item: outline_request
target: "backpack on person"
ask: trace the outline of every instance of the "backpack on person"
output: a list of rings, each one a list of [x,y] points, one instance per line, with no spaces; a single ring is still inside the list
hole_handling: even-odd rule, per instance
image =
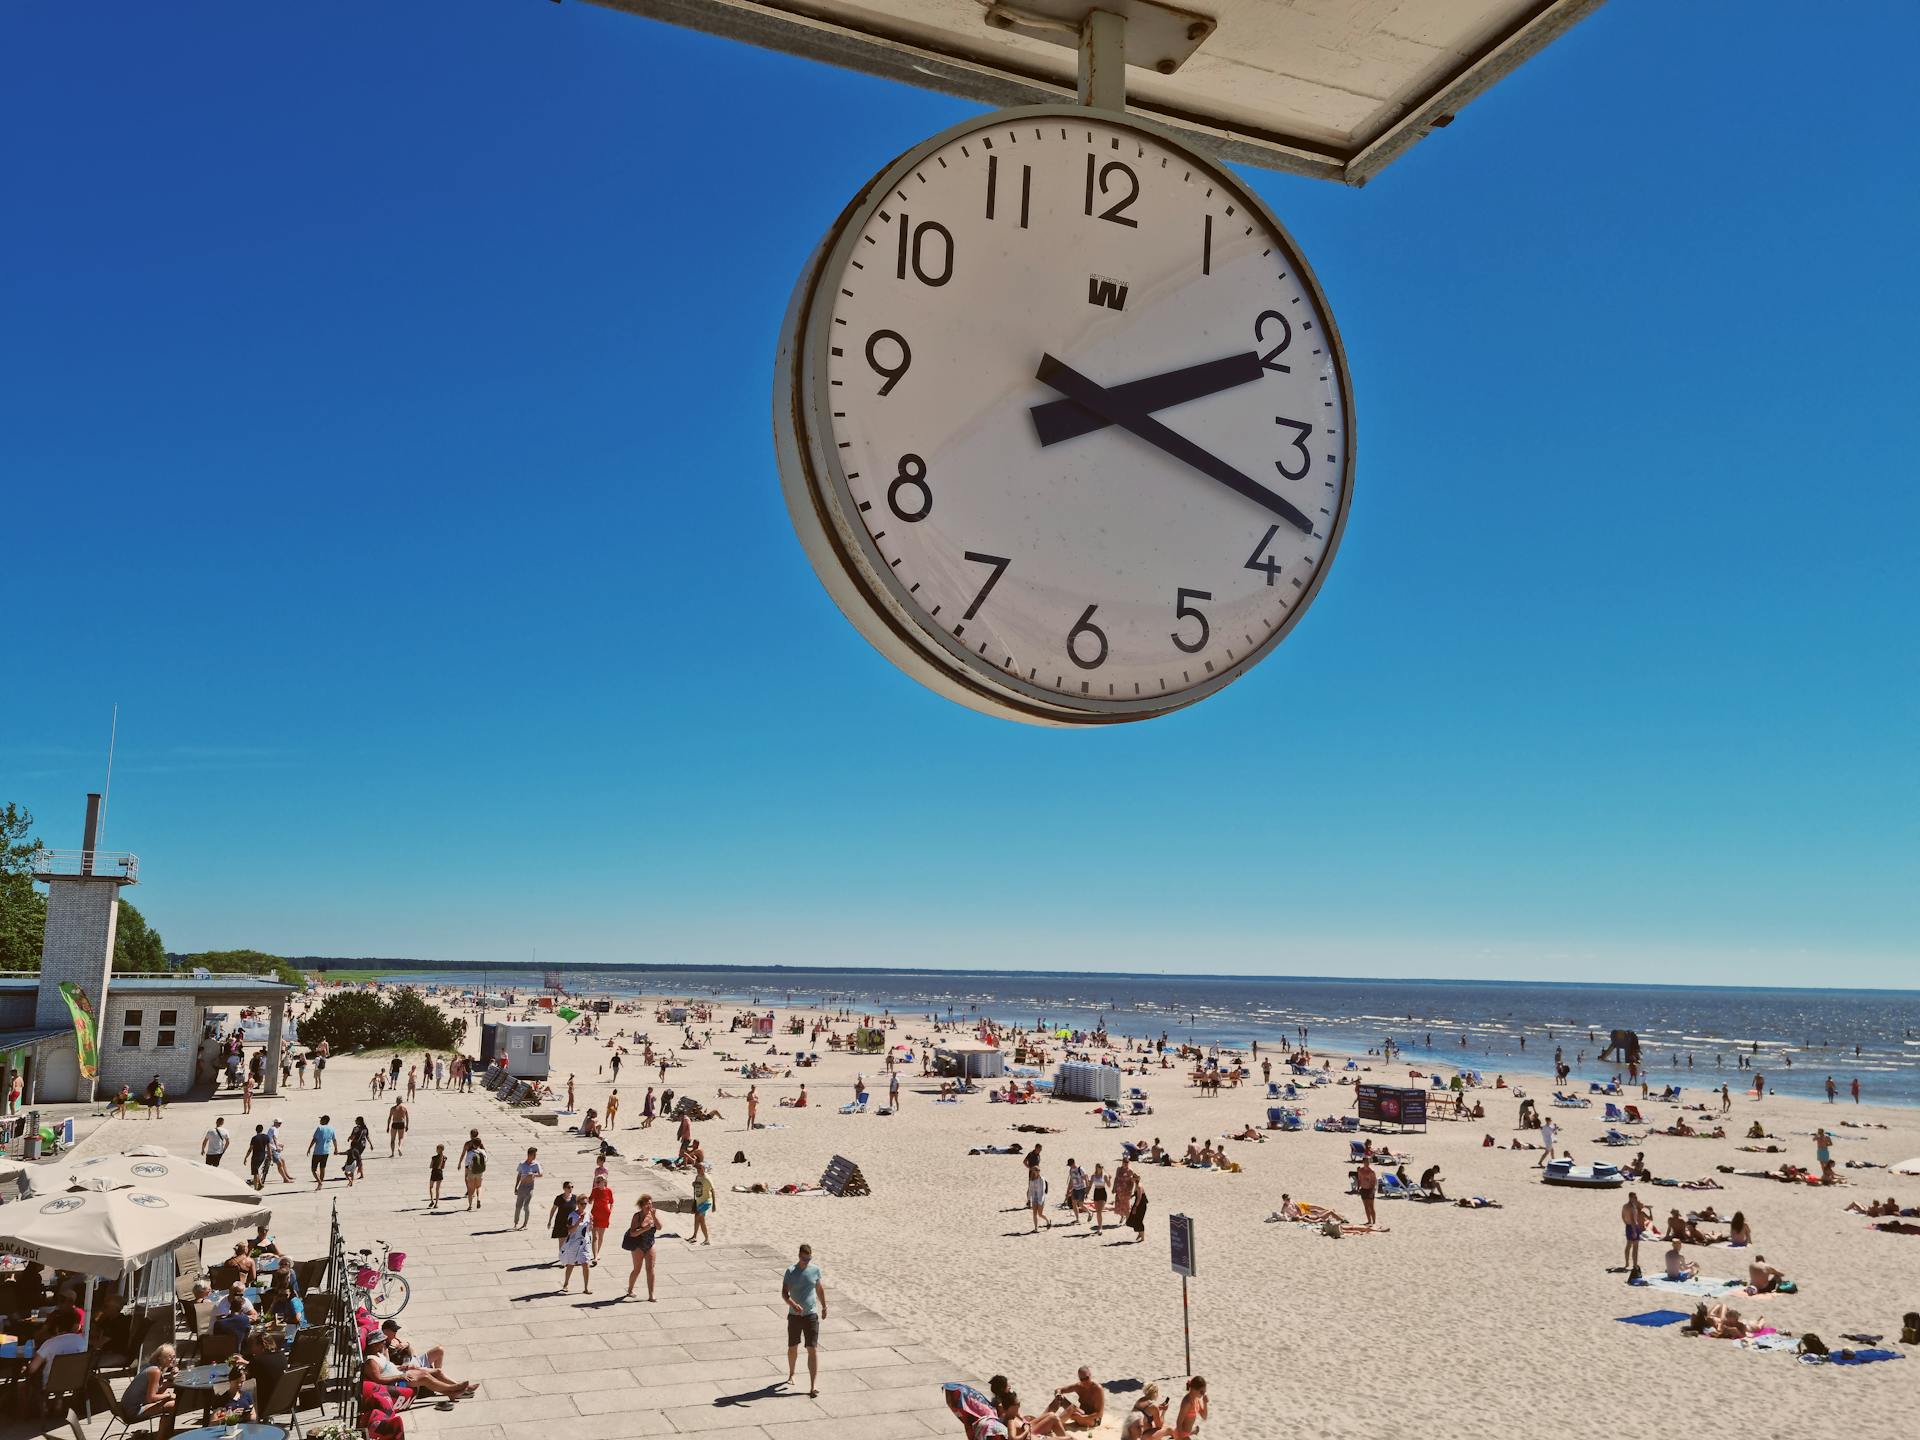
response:
[[[486,1152],[481,1148],[475,1148],[471,1153],[469,1163],[469,1172],[477,1177],[485,1174],[487,1160]]]

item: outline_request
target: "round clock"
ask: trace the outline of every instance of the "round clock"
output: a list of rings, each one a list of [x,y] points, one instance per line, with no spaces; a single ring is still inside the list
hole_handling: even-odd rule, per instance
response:
[[[977,709],[1035,723],[1108,723],[1159,716],[1208,696],[1264,659],[1309,606],[1335,553],[1348,509],[1355,442],[1348,371],[1332,316],[1308,265],[1268,209],[1233,177],[1149,124],[1110,112],[1049,105],[998,112],[946,131],[887,166],[843,212],[800,279],[783,332],[775,393],[775,425],[786,500],[814,567],[841,608],[872,643],[916,680]]]

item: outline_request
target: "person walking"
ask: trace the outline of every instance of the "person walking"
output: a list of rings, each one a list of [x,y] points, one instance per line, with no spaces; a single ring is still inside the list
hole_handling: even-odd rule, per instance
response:
[[[255,1132],[248,1142],[248,1151],[247,1155],[251,1185],[257,1191],[263,1191],[269,1169],[272,1163],[273,1141],[264,1125],[256,1124]]]
[[[572,1273],[576,1267],[582,1271],[584,1293],[591,1294],[591,1271],[593,1262],[585,1208],[576,1198],[565,1212],[569,1227],[561,1245],[559,1258],[563,1268],[562,1294],[569,1293]]]
[[[430,1159],[429,1174],[429,1210],[438,1210],[444,1181],[447,1161],[445,1144],[437,1144],[434,1154]]]
[[[1135,1244],[1144,1242],[1145,1221],[1148,1209],[1148,1196],[1144,1180],[1136,1178],[1133,1188],[1133,1201],[1126,1218],[1127,1227],[1133,1230],[1136,1236]]]
[[[693,1196],[695,1203],[695,1215],[693,1233],[689,1238],[689,1244],[696,1235],[703,1244],[711,1244],[710,1217],[716,1205],[716,1192],[704,1163],[697,1163],[695,1167],[696,1174],[693,1184]]]
[[[250,1069],[244,1077],[242,1088],[242,1114],[250,1114],[255,1085],[253,1074]]]
[[[477,1129],[471,1129],[469,1140],[462,1146],[461,1165],[465,1179],[467,1209],[470,1211],[482,1207],[482,1191],[487,1160],[485,1147]]]
[[[568,1237],[573,1231],[576,1212],[580,1208],[572,1180],[566,1180],[551,1202],[548,1216],[550,1237],[556,1244],[556,1260],[551,1263],[560,1264]]]
[[[1825,1080],[1824,1086],[1828,1105],[1836,1103],[1838,1087],[1833,1077],[1829,1074]]]
[[[828,1305],[820,1268],[813,1263],[811,1245],[800,1244],[796,1264],[783,1273],[781,1295],[788,1308],[787,1385],[793,1385],[800,1346],[805,1345],[809,1375],[809,1398],[818,1396],[818,1343],[820,1322],[827,1317]]]
[[[1853,1103],[1857,1105],[1860,1103],[1861,1085],[1857,1076],[1850,1081],[1850,1092]]]
[[[230,1144],[230,1137],[224,1128],[224,1117],[216,1117],[213,1127],[207,1131],[203,1137],[201,1148],[202,1157],[208,1166],[219,1167]]]
[[[592,1261],[597,1265],[605,1234],[610,1227],[611,1214],[615,1198],[607,1176],[603,1173],[596,1173],[588,1199]]]
[[[389,1158],[404,1154],[404,1138],[409,1125],[409,1111],[397,1096],[388,1113],[387,1120],[387,1128],[389,1136]]]
[[[338,1144],[337,1134],[330,1125],[330,1116],[323,1114],[310,1139],[308,1150],[310,1157],[310,1170],[315,1182],[314,1189],[319,1190],[323,1186],[329,1161]]]
[[[537,1157],[538,1153],[537,1147],[529,1147],[525,1159],[516,1166],[514,1194],[515,1198],[513,1225],[515,1229],[525,1229],[529,1223],[536,1185],[543,1172]]]
[[[748,1123],[747,1127],[750,1132],[757,1128],[757,1111],[758,1107],[757,1086],[751,1084],[746,1097],[746,1106]]]
[[[267,1132],[271,1142],[271,1154],[273,1163],[283,1183],[292,1183],[293,1178],[285,1163],[284,1154],[284,1141],[281,1134],[282,1123],[277,1117],[270,1122]]]
[[[1026,1171],[1027,1203],[1032,1219],[1031,1230],[1037,1232],[1044,1220],[1047,1228],[1051,1229],[1051,1219],[1045,1215],[1046,1185],[1040,1166],[1041,1145],[1036,1143],[1029,1151],[1025,1159]]]
[[[616,1119],[620,1103],[618,1091],[616,1087],[610,1092],[606,1107],[604,1119],[604,1128],[610,1131],[616,1128]]]
[[[1542,1157],[1533,1168],[1542,1168],[1554,1158],[1554,1149],[1558,1133],[1556,1124],[1549,1116],[1541,1121],[1541,1135],[1543,1147]]]
[[[898,1072],[894,1071],[889,1075],[888,1094],[888,1103],[889,1109],[897,1112],[899,1108],[900,1084]]]
[[[634,1298],[634,1287],[643,1269],[646,1276],[649,1302],[655,1301],[655,1241],[661,1226],[650,1194],[642,1194],[639,1199],[637,1208],[621,1243],[632,1255],[632,1266],[626,1291],[626,1298]]]
[[[654,1086],[648,1085],[643,1101],[641,1129],[651,1128],[655,1117],[655,1095]]]

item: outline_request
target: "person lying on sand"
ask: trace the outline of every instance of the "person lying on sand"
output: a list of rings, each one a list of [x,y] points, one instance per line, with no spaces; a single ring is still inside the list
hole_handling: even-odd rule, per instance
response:
[[[1265,1143],[1265,1136],[1250,1123],[1240,1132],[1230,1134],[1225,1138],[1244,1141],[1253,1141]]]
[[[1695,1333],[1713,1338],[1744,1339],[1767,1327],[1763,1316],[1750,1324],[1744,1321],[1740,1313],[1722,1302],[1709,1306],[1704,1302],[1698,1306],[1687,1328]]]
[[[1863,1207],[1859,1202],[1853,1202],[1845,1207],[1846,1212],[1857,1213],[1872,1217],[1901,1217],[1920,1214],[1920,1210],[1913,1207],[1901,1208],[1895,1198],[1889,1197],[1884,1201],[1874,1201]]]
[[[1279,1220],[1319,1224],[1330,1218],[1343,1224],[1348,1223],[1342,1215],[1332,1209],[1309,1202],[1294,1202],[1289,1195],[1283,1192],[1281,1209],[1275,1213]]]

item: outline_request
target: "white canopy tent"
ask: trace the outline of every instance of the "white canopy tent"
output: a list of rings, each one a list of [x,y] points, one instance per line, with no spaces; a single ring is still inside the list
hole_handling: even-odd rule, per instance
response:
[[[1890,1170],[1896,1173],[1908,1175],[1920,1175],[1920,1157],[1916,1157],[1890,1166]]]
[[[251,1208],[259,1206],[261,1197],[241,1175],[170,1153],[158,1146],[141,1146],[122,1154],[99,1155],[76,1163],[60,1161],[27,1167],[27,1190],[31,1196],[50,1196],[95,1181],[105,1181],[112,1186],[151,1190],[171,1197],[186,1196],[228,1202]]]

